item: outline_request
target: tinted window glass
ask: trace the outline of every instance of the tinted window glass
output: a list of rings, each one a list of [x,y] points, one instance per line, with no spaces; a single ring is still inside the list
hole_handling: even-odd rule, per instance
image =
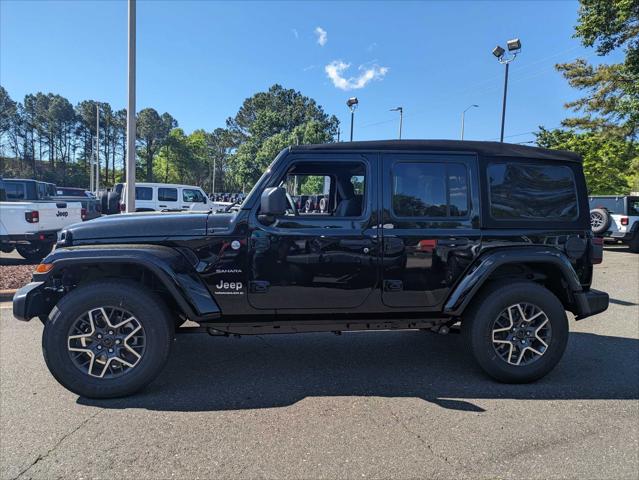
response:
[[[178,197],[177,190],[176,188],[158,188],[158,200],[161,201],[177,201]]]
[[[136,187],[135,190],[136,200],[152,200],[153,196],[153,189],[150,187]]]
[[[183,202],[205,203],[205,198],[201,191],[193,189],[183,189]]]
[[[18,183],[5,182],[6,195],[7,199],[15,201],[20,200],[25,200],[25,189],[23,185]]]
[[[395,215],[402,217],[459,217],[468,215],[468,198],[467,175],[466,166],[459,164],[405,162],[395,164],[393,170],[392,204]]]
[[[491,216],[496,219],[557,220],[567,220],[576,218],[578,211],[574,177],[571,170],[564,166],[538,165],[511,163],[493,164],[488,167],[488,174],[490,190],[490,204]]]
[[[635,197],[629,197],[628,200],[628,215],[635,216],[639,215],[639,198]]]
[[[85,197],[87,196],[85,192],[85,191],[77,189],[58,188],[57,191],[57,195],[60,196],[68,196],[81,197]]]

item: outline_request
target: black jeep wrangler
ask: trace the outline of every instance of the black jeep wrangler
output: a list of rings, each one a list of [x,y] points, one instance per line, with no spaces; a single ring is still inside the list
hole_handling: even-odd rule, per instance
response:
[[[45,360],[54,377],[70,391],[89,397],[114,397],[133,393],[152,381],[161,371],[168,357],[174,333],[188,328],[180,325],[189,319],[213,335],[407,329],[433,330],[444,334],[459,323],[469,349],[486,373],[503,382],[531,382],[551,371],[565,351],[568,334],[567,309],[580,319],[606,310],[609,295],[590,288],[594,264],[602,262],[602,241],[591,234],[587,192],[580,157],[573,153],[497,143],[446,141],[375,141],[291,147],[281,152],[234,213],[134,214],[110,217],[72,226],[63,231],[56,250],[38,266],[31,282],[14,295],[14,316],[25,321],[37,316],[44,322],[43,347]]]

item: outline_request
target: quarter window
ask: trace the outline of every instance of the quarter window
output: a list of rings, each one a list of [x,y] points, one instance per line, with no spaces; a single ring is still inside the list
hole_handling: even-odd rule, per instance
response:
[[[161,201],[165,201],[176,202],[178,198],[177,189],[175,188],[158,188],[158,200]]]
[[[488,176],[490,191],[490,212],[492,217],[499,220],[574,220],[577,216],[578,208],[574,177],[570,168],[559,165],[536,165],[516,163],[507,163],[491,164],[488,168]]]
[[[467,171],[465,165],[452,163],[416,162],[399,162],[394,165],[393,169],[392,192],[392,204],[394,215],[401,217],[463,217],[468,215],[468,190]]]
[[[137,187],[136,186],[135,191],[136,200],[146,200],[148,201],[152,200],[153,196],[153,189],[150,187]]]
[[[12,201],[21,200],[25,200],[25,189],[24,185],[19,183],[5,182],[6,196],[8,200]]]

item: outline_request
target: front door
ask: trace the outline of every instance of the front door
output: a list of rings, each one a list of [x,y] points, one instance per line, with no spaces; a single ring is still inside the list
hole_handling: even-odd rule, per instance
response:
[[[291,156],[285,171],[268,186],[284,186],[289,194],[291,207],[287,213],[269,224],[259,221],[259,211],[252,212],[249,246],[250,277],[248,298],[252,307],[260,309],[275,309],[280,313],[295,310],[354,308],[362,304],[371,293],[378,281],[378,224],[375,192],[373,187],[377,178],[375,157],[362,155],[309,156]]]
[[[382,230],[383,242],[383,287],[382,300],[385,305],[393,307],[438,307],[444,302],[451,288],[478,252],[480,238],[476,158],[470,155],[434,154],[400,154],[384,154],[382,172],[383,208]]]

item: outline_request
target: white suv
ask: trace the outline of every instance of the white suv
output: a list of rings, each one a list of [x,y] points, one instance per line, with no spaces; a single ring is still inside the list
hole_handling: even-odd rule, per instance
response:
[[[196,210],[204,210],[209,208],[209,201],[206,195],[200,187],[187,185],[155,183],[136,183],[135,189],[136,193],[135,203],[136,211],[158,211],[162,212],[173,211]],[[120,204],[120,210],[124,212],[127,199],[126,184],[122,184]]]
[[[639,196],[624,196],[605,195],[601,196],[589,196],[591,225],[593,233],[607,240],[620,241],[629,245],[631,251],[635,253],[639,253]]]

